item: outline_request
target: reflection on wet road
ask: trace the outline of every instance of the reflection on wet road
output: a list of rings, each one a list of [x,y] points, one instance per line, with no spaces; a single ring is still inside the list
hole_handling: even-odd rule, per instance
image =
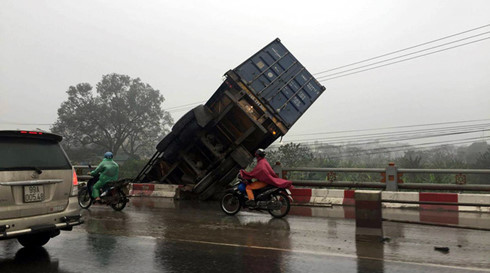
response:
[[[315,208],[317,217],[301,216],[307,208],[297,206],[286,219],[272,219],[269,214],[242,212],[233,217],[223,215],[216,203],[203,203],[187,201],[175,202],[164,199],[153,199],[135,198],[123,212],[116,212],[106,207],[94,207],[84,213],[86,221],[84,225],[77,227],[71,232],[65,232],[53,239],[43,248],[33,250],[23,249],[15,240],[0,241],[0,272],[207,272],[459,272],[490,271],[490,232],[484,231],[385,222],[383,226],[385,242],[355,240],[355,220],[336,217],[338,208]],[[449,247],[449,251],[443,252],[434,250],[435,246]]]

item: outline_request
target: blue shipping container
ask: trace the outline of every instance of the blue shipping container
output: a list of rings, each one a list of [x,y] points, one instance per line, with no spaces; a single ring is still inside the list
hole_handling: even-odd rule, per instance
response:
[[[322,94],[325,89],[285,47],[278,38],[276,39],[236,68],[234,70],[240,77],[242,81],[262,102],[271,111],[277,115],[285,124],[289,128],[293,125],[318,97]]]

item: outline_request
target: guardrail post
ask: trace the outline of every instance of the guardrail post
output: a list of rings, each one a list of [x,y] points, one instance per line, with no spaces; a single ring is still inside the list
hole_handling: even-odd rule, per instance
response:
[[[386,190],[389,191],[398,191],[398,172],[397,168],[393,162],[390,162],[388,166],[387,165],[385,173],[386,179]]]
[[[378,240],[383,238],[382,221],[381,191],[363,190],[355,190],[355,199],[356,233],[356,240],[362,240],[371,239]]]

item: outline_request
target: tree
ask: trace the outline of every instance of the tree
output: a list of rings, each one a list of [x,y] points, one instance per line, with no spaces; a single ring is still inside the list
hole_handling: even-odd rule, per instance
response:
[[[278,161],[285,167],[292,168],[290,167],[306,166],[306,163],[312,160],[313,155],[309,147],[303,146],[301,144],[289,143],[279,147],[278,149],[270,152],[267,156],[269,162],[273,165]]]
[[[159,91],[154,89],[148,84],[142,82],[139,78],[133,79],[126,75],[114,74],[103,75],[102,80],[96,85],[96,95],[92,91],[92,86],[87,83],[81,83],[74,86],[70,86],[67,92],[69,98],[58,108],[58,118],[50,131],[63,135],[65,139],[63,142],[65,147],[68,151],[90,149],[100,151],[112,151],[115,155],[122,150],[131,158],[136,159],[148,155],[153,151],[157,141],[165,135],[173,124],[173,120],[169,113],[160,108],[164,98]]]
[[[490,148],[486,141],[478,141],[480,142],[475,142],[470,145],[466,150],[465,155],[465,159],[468,164],[472,164],[476,163],[485,152],[486,150]]]

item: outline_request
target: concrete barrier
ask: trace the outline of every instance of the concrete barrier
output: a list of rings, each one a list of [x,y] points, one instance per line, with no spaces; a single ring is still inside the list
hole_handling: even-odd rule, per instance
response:
[[[428,210],[437,210],[475,212],[490,212],[490,194],[445,193],[409,192],[399,192],[381,191],[382,206],[386,208],[410,208]],[[318,206],[328,206],[332,205],[355,206],[355,197],[356,190],[328,189],[304,188],[297,187],[291,190],[294,201],[293,204],[299,205]],[[189,191],[191,190],[179,185],[159,184],[151,184],[147,183],[139,184],[130,184],[129,196],[146,196],[179,199],[181,195],[180,190]],[[409,202],[429,202],[435,204],[414,204]],[[472,206],[464,206],[459,204],[472,204]],[[444,203],[439,205],[437,202]]]
[[[175,198],[177,194],[177,191],[179,187],[178,185],[160,184],[151,184],[147,183],[141,184],[135,184],[131,183],[130,186],[129,196],[135,197],[136,196],[160,197],[167,198]]]
[[[356,231],[356,239],[382,239],[383,235],[381,196],[381,191],[359,190],[355,192],[355,209]]]
[[[388,208],[410,208],[432,210],[450,210],[467,211],[490,212],[490,194],[444,193],[408,192],[398,192],[382,191],[381,195],[383,201],[382,206]],[[317,206],[336,205],[353,206],[355,203],[354,197],[356,190],[322,189],[300,188],[296,188],[291,191],[295,204]],[[436,204],[414,204],[409,202],[428,202]],[[469,206],[457,205],[460,204],[475,204],[475,206]],[[455,204],[449,206],[447,203]],[[437,202],[445,204],[437,204]],[[478,206],[480,204],[483,206]]]

